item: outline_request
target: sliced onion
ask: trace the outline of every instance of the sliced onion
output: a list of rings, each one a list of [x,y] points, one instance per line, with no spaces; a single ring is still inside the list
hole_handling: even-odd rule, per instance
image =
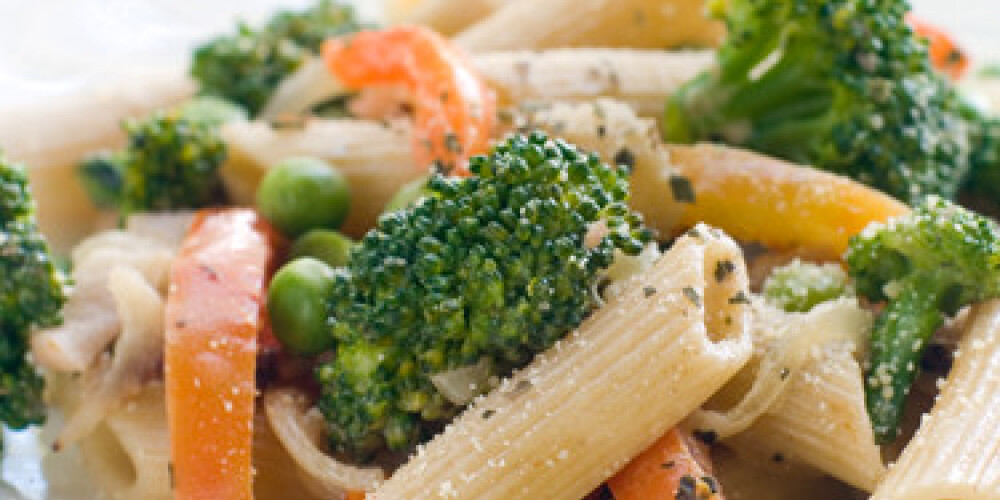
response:
[[[483,357],[477,363],[434,374],[430,376],[431,381],[437,390],[450,402],[459,406],[464,406],[472,402],[474,398],[487,392],[491,389],[491,377],[495,376],[493,364],[490,359]]]
[[[323,426],[322,416],[316,411],[307,408],[307,398],[300,392],[290,389],[276,389],[268,392],[264,398],[265,411],[272,430],[296,465],[309,490],[325,498],[343,498],[347,491],[372,491],[384,478],[384,472],[378,467],[363,468],[343,463],[324,453],[319,446]]]
[[[268,120],[274,120],[279,118],[283,115],[301,115],[315,105],[329,98],[346,93],[341,85],[332,75],[321,58],[312,58],[301,65],[296,71],[281,82],[260,114],[262,118]]]

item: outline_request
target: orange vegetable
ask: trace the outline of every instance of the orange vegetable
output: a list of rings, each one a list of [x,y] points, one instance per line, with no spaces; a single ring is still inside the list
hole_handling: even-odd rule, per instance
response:
[[[413,26],[403,26],[385,30],[361,32],[348,39],[330,39],[323,45],[322,54],[331,73],[346,87],[358,89],[374,85],[404,85],[413,93],[415,122],[413,149],[418,165],[429,165],[437,161],[446,168],[455,167],[455,173],[465,174],[469,156],[486,152],[496,119],[496,98],[494,93],[478,75],[467,55],[438,34],[426,28]]]
[[[361,491],[350,491],[345,495],[345,500],[366,500],[366,493]]]
[[[910,13],[906,19],[917,34],[927,40],[929,45],[929,54],[933,65],[940,71],[954,80],[958,80],[963,76],[969,65],[969,60],[964,50],[959,46],[948,32]]]
[[[256,357],[267,279],[280,247],[280,236],[259,216],[250,209],[203,210],[195,220],[171,269],[170,288],[166,304],[166,346],[165,363],[168,421],[170,436],[175,498],[179,500],[247,500],[252,498],[251,446],[254,410]]]
[[[759,243],[774,249],[792,249],[802,251],[817,259],[840,259],[847,247],[848,239],[872,222],[884,222],[909,210],[906,205],[885,194],[844,177],[751,152],[722,146],[701,144],[692,146],[668,145],[668,151],[677,176],[670,180],[655,166],[637,164],[631,178],[632,206],[644,215],[647,223],[664,235],[676,234],[702,222],[718,227],[740,241]],[[675,181],[690,189],[685,201],[677,200],[678,188]]]
[[[717,482],[712,478],[706,450],[686,431],[674,427],[649,448],[633,460],[607,482],[615,500],[672,500],[677,499],[722,500],[723,498]]]

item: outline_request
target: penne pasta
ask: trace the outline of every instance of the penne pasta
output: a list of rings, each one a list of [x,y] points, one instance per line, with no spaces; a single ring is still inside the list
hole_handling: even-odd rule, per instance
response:
[[[876,444],[866,410],[863,395],[862,372],[850,349],[839,346],[832,346],[823,350],[821,357],[807,364],[797,376],[791,377],[782,397],[745,431],[732,437],[726,443],[737,450],[750,451],[766,458],[779,457],[784,460],[811,466],[862,490],[872,491],[885,472],[879,448]]]
[[[289,156],[304,155],[316,156],[329,162],[344,174],[353,193],[348,217],[341,230],[352,235],[359,236],[372,225],[388,201],[403,184],[426,173],[414,165],[407,129],[372,122],[346,119],[336,120],[311,119],[300,128],[273,128],[264,122],[245,122],[228,124],[222,131],[229,148],[229,157],[221,170],[222,179],[232,201],[237,204],[250,205],[254,203],[257,186],[269,167]]]
[[[568,48],[539,51],[507,51],[476,54],[473,60],[482,75],[499,94],[502,104],[530,107],[546,105],[560,101],[586,101],[603,97],[616,99],[628,103],[640,116],[659,117],[668,96],[711,64],[714,55],[708,51],[689,51],[669,52],[660,50],[613,49]]]
[[[649,271],[633,278],[629,288],[596,311],[578,330],[471,407],[373,493],[378,500],[543,498],[551,500],[580,500],[702,402],[740,368],[750,354],[749,306],[733,297],[746,296],[746,274],[738,246],[719,231],[701,225],[679,241]],[[733,271],[716,277],[715,269],[726,261]]]
[[[682,46],[709,46],[717,44],[723,32],[722,24],[706,17],[702,0],[572,0],[548,0],[543,2],[527,1],[510,3],[455,36],[454,42],[472,52],[569,47],[601,47],[666,48]]]
[[[1000,499],[1000,439],[996,436],[1000,424],[1000,301],[994,300],[974,306],[965,336],[956,351],[954,365],[931,412],[925,416],[916,434],[873,495],[872,500],[940,500],[983,500]]]
[[[764,304],[757,303],[754,325],[755,360],[743,370],[752,381],[748,386],[740,384],[742,376],[733,381],[745,387],[737,401],[725,409],[706,409],[695,412],[688,420],[689,425],[702,430],[709,430],[723,440],[745,430],[778,401],[814,358],[815,350],[831,342],[844,341],[856,346],[871,329],[872,315],[860,307],[855,299],[843,298],[820,304],[807,313],[788,313]]]
[[[425,25],[445,35],[453,35],[491,14],[499,8],[507,4],[514,3],[522,0],[422,0],[401,15],[399,21],[404,23]]]

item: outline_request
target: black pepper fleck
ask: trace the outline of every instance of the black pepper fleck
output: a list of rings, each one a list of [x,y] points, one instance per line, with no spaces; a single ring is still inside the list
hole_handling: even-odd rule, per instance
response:
[[[702,306],[702,302],[701,297],[695,289],[691,287],[683,287],[682,291],[686,298],[692,302],[695,306],[700,307]]]
[[[735,269],[735,265],[732,261],[728,260],[721,260],[716,263],[714,274],[715,280],[720,283],[724,281]]]
[[[749,298],[744,291],[739,291],[733,296],[728,299],[729,304],[749,304],[750,302]]]
[[[674,175],[669,179],[672,196],[677,202],[694,204],[696,200],[695,192],[691,181],[685,176]]]

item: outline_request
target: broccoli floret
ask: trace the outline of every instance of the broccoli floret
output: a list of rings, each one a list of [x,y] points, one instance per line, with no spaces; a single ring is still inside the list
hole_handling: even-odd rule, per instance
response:
[[[873,331],[870,364],[865,377],[867,406],[878,440],[884,443],[895,439],[903,404],[916,373],[922,351],[932,333],[942,324],[945,315],[952,315],[965,305],[1000,296],[1000,229],[989,219],[937,197],[930,197],[911,213],[885,225],[873,224],[851,240],[846,259],[858,293],[874,301],[887,301],[886,307],[876,320]]]
[[[199,98],[175,109],[157,112],[145,119],[126,121],[122,126],[127,135],[127,145],[122,151],[97,153],[84,160],[78,170],[83,185],[96,205],[103,208],[118,208],[123,214],[144,211],[198,208],[216,203],[222,199],[222,185],[217,171],[226,157],[226,147],[219,133],[219,125],[225,121],[245,116],[239,108],[213,98]]]
[[[198,48],[194,53],[190,73],[200,83],[201,93],[230,100],[244,107],[252,115],[259,113],[281,81],[297,69],[308,55],[318,53],[321,43],[327,38],[357,31],[361,27],[352,8],[329,0],[323,0],[314,6],[301,12],[282,11],[275,14],[263,28],[257,30],[241,22],[235,34],[217,38]]]
[[[28,188],[28,180],[24,168],[6,161],[0,153],[0,274],[3,278],[0,282],[0,422],[12,428],[18,429],[42,422],[45,416],[42,401],[42,380],[26,360],[31,329],[38,326],[53,326],[61,321],[60,311],[65,299],[65,279],[53,262],[46,242],[37,226],[34,203]]]
[[[839,265],[832,263],[819,264],[806,262],[796,259],[788,264],[773,269],[765,281],[762,291],[766,301],[788,312],[807,312],[820,303],[853,293],[847,283],[847,274]]]
[[[714,12],[725,20],[730,34],[718,50],[716,65],[684,86],[669,99],[664,120],[665,139],[676,142],[719,141],[748,148],[846,175],[885,191],[902,200],[914,204],[930,193],[951,199],[969,171],[970,134],[976,127],[963,117],[964,98],[931,67],[924,40],[913,32],[904,19],[910,5],[904,0],[720,0],[712,3]]]
[[[470,159],[471,178],[459,179],[433,175],[428,182],[429,194],[411,208],[385,213],[351,254],[349,266],[338,271],[330,301],[330,325],[338,346],[337,356],[316,371],[324,390],[319,406],[329,421],[334,449],[360,455],[384,444],[398,450],[413,445],[460,409],[435,388],[430,375],[479,363],[496,367],[498,373],[521,366],[579,324],[597,303],[593,292],[601,270],[610,266],[616,249],[635,256],[652,237],[639,216],[627,208],[628,185],[625,171],[605,166],[596,155],[587,155],[573,146],[537,132],[529,136],[514,136],[488,154]],[[586,247],[583,240],[592,222],[603,220],[611,231],[594,246]]]
[[[966,188],[969,192],[983,196],[995,202],[1000,199],[1000,118],[981,115],[975,115],[981,117],[980,126],[973,138],[972,171],[967,183]]]

